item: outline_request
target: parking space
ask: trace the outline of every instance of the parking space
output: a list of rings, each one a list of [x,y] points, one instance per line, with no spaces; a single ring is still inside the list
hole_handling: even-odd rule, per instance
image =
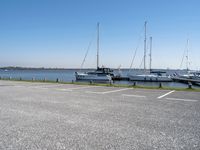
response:
[[[123,91],[131,90],[133,89],[128,88],[123,88],[109,87],[95,87],[97,88],[92,88],[86,91],[85,92],[85,93],[94,94],[109,94],[116,93],[114,94],[119,93]]]
[[[166,96],[165,99],[173,101],[177,101],[190,102],[200,102],[200,93],[198,92],[187,92],[178,91],[171,93],[172,94]]]
[[[200,97],[198,92],[184,92],[169,90],[154,90],[146,89],[124,88],[97,86],[67,84],[37,83],[4,81],[0,81],[0,149],[92,149],[199,149],[200,145],[200,108]]]
[[[82,89],[91,88],[91,86],[78,85],[66,84],[51,84],[47,85],[43,85],[37,86],[39,85],[29,87],[29,88],[42,89],[52,90],[63,91],[70,91],[77,90],[81,89],[80,90]]]
[[[198,92],[189,92],[177,91],[173,93],[169,96],[167,97],[180,98],[185,99],[183,98],[188,99],[199,99],[200,101],[200,93]]]
[[[28,89],[38,91],[42,90],[44,92],[46,89],[46,92],[52,91],[53,92],[57,91],[64,92],[73,92],[80,93],[78,94],[84,96],[84,93],[87,97],[89,95],[108,95],[111,97],[127,97],[131,99],[132,98],[145,98],[151,100],[157,100],[157,99],[161,100],[163,99],[168,100],[187,101],[196,102],[200,101],[200,96],[199,92],[188,92],[169,90],[164,90],[144,89],[124,88],[115,87],[97,86],[85,85],[65,84],[45,83],[40,83],[22,82],[2,81],[0,83],[0,88],[3,88],[4,90],[8,88],[11,90],[13,87],[16,91],[16,88],[20,88],[18,90],[24,89]]]
[[[138,95],[135,97],[139,96],[137,97],[145,97],[151,99],[156,99],[164,95],[169,92],[171,91],[169,90],[158,90],[144,89],[134,89],[130,91],[127,91],[123,92],[123,94],[128,95]]]

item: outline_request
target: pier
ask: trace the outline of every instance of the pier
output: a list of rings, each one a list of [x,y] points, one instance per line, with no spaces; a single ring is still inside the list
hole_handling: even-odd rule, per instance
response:
[[[187,78],[173,77],[172,76],[173,81],[185,83],[191,83],[195,84],[200,85],[200,80],[191,79]]]
[[[115,76],[113,76],[112,79],[114,81],[129,81],[129,78],[127,77]]]

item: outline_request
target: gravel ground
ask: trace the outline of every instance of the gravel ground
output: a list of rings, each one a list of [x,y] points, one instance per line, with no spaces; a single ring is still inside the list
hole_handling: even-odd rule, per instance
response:
[[[35,83],[7,81],[0,81],[0,149],[50,149],[54,150],[58,149],[87,150],[104,149],[102,150],[118,149],[122,150],[143,149],[147,150],[158,149],[185,149],[200,150],[200,93],[196,92],[183,92],[159,90],[131,89],[108,87],[55,84]]]

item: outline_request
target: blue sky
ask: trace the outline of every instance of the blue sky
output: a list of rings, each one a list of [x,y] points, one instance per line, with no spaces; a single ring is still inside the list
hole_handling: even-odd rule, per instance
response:
[[[200,29],[200,13],[199,8],[200,4],[200,0],[0,0],[0,66],[14,66],[37,67],[53,67],[76,68],[80,67],[90,41],[93,41],[84,66],[86,68],[92,68],[96,67],[96,24],[100,21],[100,64],[109,67],[116,68],[121,65],[124,68],[129,68],[133,54],[138,44],[140,37],[143,38],[143,29],[145,20],[147,20],[147,37],[153,36],[153,63],[152,61],[153,68],[179,68],[188,37],[190,42],[189,47],[190,69],[200,69]],[[139,68],[142,60],[143,50],[143,39],[139,42],[139,46],[133,66],[135,68]],[[184,62],[182,68],[186,67],[186,62]]]

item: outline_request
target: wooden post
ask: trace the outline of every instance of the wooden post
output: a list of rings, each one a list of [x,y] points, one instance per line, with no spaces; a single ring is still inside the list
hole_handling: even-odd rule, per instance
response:
[[[159,85],[159,88],[162,88],[162,83],[160,81]]]

